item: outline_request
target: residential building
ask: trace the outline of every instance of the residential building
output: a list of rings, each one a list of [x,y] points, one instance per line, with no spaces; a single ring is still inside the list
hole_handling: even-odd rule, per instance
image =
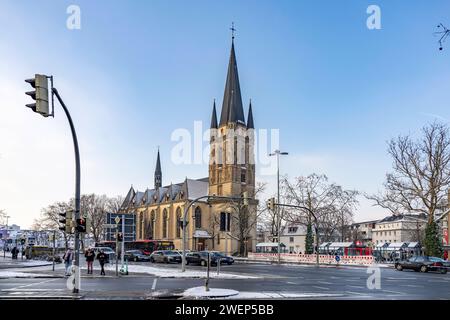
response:
[[[375,228],[372,229],[372,242],[375,246],[380,243],[409,242],[421,242],[426,224],[426,218],[424,215],[402,214],[397,214],[386,217],[375,224]]]
[[[283,227],[281,233],[281,243],[285,244],[288,253],[305,253],[305,243],[307,227],[301,224],[288,224]]]

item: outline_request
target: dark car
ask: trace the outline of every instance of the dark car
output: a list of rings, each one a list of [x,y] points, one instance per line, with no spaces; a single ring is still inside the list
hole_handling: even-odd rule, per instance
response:
[[[395,267],[398,271],[402,271],[404,269],[411,269],[415,271],[425,272],[432,271],[437,271],[444,274],[447,273],[447,269],[449,268],[449,263],[442,259],[436,257],[422,256],[416,256],[410,258],[406,260],[402,260],[395,263]]]
[[[181,263],[182,259],[181,255],[178,252],[170,250],[163,250],[159,251],[154,251],[150,256],[150,262],[155,263],[155,262],[172,263]]]
[[[234,263],[234,259],[230,256],[228,256],[221,252],[215,251],[211,252],[211,253],[218,261],[220,258],[220,264],[226,264],[230,265]]]
[[[149,256],[144,254],[142,251],[138,250],[128,250],[130,251],[125,251],[124,258],[129,261],[136,261],[134,262],[143,261],[150,261],[150,257]]]
[[[230,263],[230,260],[223,260],[221,259],[226,259],[222,256],[221,256],[219,252],[217,252],[199,251],[201,252],[193,252],[186,255],[186,264],[195,264],[203,266],[207,266],[208,264],[208,254],[209,252],[210,265],[212,266],[216,266],[219,260],[220,257],[221,260],[221,264],[226,263],[232,264],[234,261]]]

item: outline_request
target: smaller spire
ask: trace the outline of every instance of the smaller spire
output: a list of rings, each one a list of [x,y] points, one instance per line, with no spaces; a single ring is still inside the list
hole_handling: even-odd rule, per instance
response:
[[[211,120],[211,129],[217,129],[218,127],[217,117],[216,112],[216,106],[215,99],[214,99],[212,115]]]
[[[247,126],[248,129],[254,129],[254,123],[253,119],[252,108],[251,99],[250,99],[248,115]]]

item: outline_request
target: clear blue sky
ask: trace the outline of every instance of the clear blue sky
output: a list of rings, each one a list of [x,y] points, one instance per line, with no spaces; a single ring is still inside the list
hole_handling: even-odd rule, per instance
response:
[[[256,128],[280,128],[281,147],[292,155],[284,160],[282,172],[293,176],[315,172],[328,174],[332,181],[367,192],[379,190],[391,161],[386,155],[386,140],[401,133],[417,132],[421,126],[435,119],[446,121],[450,118],[450,41],[440,52],[434,32],[440,21],[450,27],[450,1],[265,1],[258,0],[236,1],[29,1],[3,0],[0,5],[0,86],[3,84],[0,127],[0,208],[6,209],[17,223],[27,227],[42,207],[56,200],[65,200],[73,194],[73,163],[71,142],[66,121],[58,108],[56,119],[44,119],[22,106],[29,100],[22,94],[27,88],[23,80],[38,72],[54,75],[57,86],[71,110],[79,134],[83,168],[82,193],[92,192],[124,195],[131,184],[140,189],[152,186],[157,145],[161,147],[163,183],[180,182],[186,176],[197,178],[207,175],[207,165],[176,166],[170,162],[171,134],[177,127],[192,130],[195,119],[209,124],[213,98],[217,99],[220,111],[230,47],[230,24],[234,20],[237,30],[235,44],[244,105],[252,98]],[[68,30],[66,7],[75,3],[81,7],[81,30]],[[381,7],[381,30],[368,30],[366,9],[371,3]],[[363,201],[355,219],[370,219],[385,214]],[[268,193],[273,192],[274,177],[262,177],[271,184]]]

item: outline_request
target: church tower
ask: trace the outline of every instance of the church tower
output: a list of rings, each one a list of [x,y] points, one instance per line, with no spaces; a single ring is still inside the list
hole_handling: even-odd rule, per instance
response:
[[[154,176],[154,188],[157,189],[161,187],[162,185],[162,173],[161,169],[160,156],[159,149],[158,149],[156,166]]]
[[[217,120],[215,100],[213,106],[213,111],[211,119],[210,153],[209,174],[209,194],[228,196],[241,196],[244,191],[249,192],[249,197],[253,198],[255,187],[254,137],[254,125],[251,102],[249,105],[248,117],[247,124],[245,121],[234,44],[234,35],[233,35],[227,75],[220,118],[220,123]]]

